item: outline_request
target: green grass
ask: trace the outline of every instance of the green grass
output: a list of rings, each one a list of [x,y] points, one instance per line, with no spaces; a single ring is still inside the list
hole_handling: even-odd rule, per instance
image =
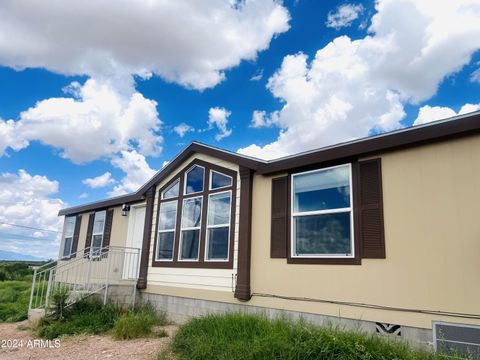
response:
[[[413,350],[405,343],[392,341],[376,336],[353,332],[346,332],[330,327],[317,327],[301,321],[295,322],[283,319],[271,320],[261,316],[232,313],[224,315],[212,315],[192,320],[180,328],[172,342],[171,348],[160,354],[159,359],[170,358],[172,353],[179,359],[197,360],[204,359],[286,359],[304,360],[311,359],[388,360],[396,359],[415,360],[445,359],[439,355]]]
[[[153,329],[154,325],[165,325],[167,322],[165,314],[157,314],[154,308],[148,304],[139,309],[131,311],[120,317],[115,322],[113,332],[115,338],[120,339],[130,339],[151,336],[154,334]],[[165,332],[160,332],[155,335],[162,337],[165,336]]]
[[[15,322],[25,320],[28,314],[28,307],[31,285],[31,281],[0,281],[0,322]]]
[[[99,300],[93,299],[83,299],[66,309],[61,319],[45,317],[39,323],[36,330],[38,336],[48,339],[54,339],[64,335],[93,334],[99,334],[111,331],[116,338],[121,339],[127,339],[157,335],[152,330],[154,325],[163,325],[167,322],[165,316],[156,314],[153,308],[149,305],[142,305],[134,309],[130,309],[114,304],[108,304],[104,305]]]

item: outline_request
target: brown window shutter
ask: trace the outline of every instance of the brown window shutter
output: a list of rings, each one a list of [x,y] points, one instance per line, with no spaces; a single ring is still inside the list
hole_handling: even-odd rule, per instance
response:
[[[106,247],[110,245],[111,229],[112,229],[113,215],[114,211],[115,210],[111,209],[106,211],[106,217],[104,229],[104,233],[102,247]]]
[[[91,213],[89,216],[86,239],[85,246],[84,254],[88,254],[89,253],[89,249],[88,249],[91,245],[93,230],[94,223],[95,213]]]
[[[80,215],[79,214],[76,218],[75,226],[74,231],[72,243],[71,254],[70,258],[75,258],[78,246],[79,235],[81,226],[82,216]]]
[[[358,183],[359,185],[358,204],[359,235],[362,248],[362,258],[385,258],[384,224],[383,211],[382,181],[381,164],[381,158],[358,162]]]
[[[287,258],[288,224],[288,217],[289,213],[288,208],[288,176],[283,177],[275,178],[272,181],[271,221],[271,258]]]

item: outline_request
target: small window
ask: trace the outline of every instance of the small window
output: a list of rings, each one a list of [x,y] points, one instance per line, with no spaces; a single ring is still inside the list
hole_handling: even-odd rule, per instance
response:
[[[210,194],[209,198],[208,209],[207,238],[207,243],[206,260],[215,261],[228,261],[229,243],[230,220],[231,204],[231,191],[213,194]]]
[[[232,179],[231,177],[218,172],[212,170],[211,173],[211,180],[210,189],[216,189],[226,187],[228,187],[232,185]]]
[[[157,251],[157,260],[173,260],[174,239],[175,235],[175,231],[177,212],[177,200],[172,202],[168,202],[162,203],[160,207],[159,218],[159,229]]]
[[[103,241],[105,221],[106,215],[106,211],[102,211],[100,212],[96,212],[95,215],[91,246],[93,252],[98,252],[100,248],[101,249]]]
[[[185,184],[185,194],[190,194],[200,192],[202,192],[204,188],[204,177],[205,169],[195,164],[191,169],[187,171],[185,177],[186,177]]]
[[[179,180],[177,179],[174,183],[170,185],[167,189],[162,192],[162,199],[167,199],[177,197],[179,196]]]
[[[71,255],[74,231],[76,221],[76,217],[72,216],[73,217],[67,217],[66,220],[66,224],[65,235],[63,253],[63,257],[67,257]]]
[[[198,260],[201,225],[201,218],[203,201],[203,197],[198,197],[183,199],[183,204],[181,228],[180,253],[179,260]]]
[[[353,219],[351,185],[351,166],[349,164],[292,175],[292,257],[353,257]]]

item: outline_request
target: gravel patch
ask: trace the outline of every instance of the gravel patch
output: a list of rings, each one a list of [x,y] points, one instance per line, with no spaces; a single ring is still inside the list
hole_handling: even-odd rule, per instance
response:
[[[0,359],[28,360],[33,359],[37,360],[64,359],[72,360],[89,359],[155,359],[157,354],[164,349],[170,342],[178,327],[177,325],[169,325],[162,327],[170,336],[161,338],[146,338],[130,340],[116,340],[108,335],[83,335],[62,337],[56,341],[49,341],[38,339],[27,327],[29,322],[22,322],[20,323],[0,323]]]

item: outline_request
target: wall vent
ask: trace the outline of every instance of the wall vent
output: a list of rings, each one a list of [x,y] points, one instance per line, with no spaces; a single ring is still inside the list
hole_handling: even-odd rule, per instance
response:
[[[480,326],[451,323],[439,322],[433,322],[433,338],[435,351],[453,355],[468,356],[474,359],[480,359]]]
[[[402,334],[400,325],[382,323],[376,322],[376,332],[380,334],[389,335],[401,336]]]

